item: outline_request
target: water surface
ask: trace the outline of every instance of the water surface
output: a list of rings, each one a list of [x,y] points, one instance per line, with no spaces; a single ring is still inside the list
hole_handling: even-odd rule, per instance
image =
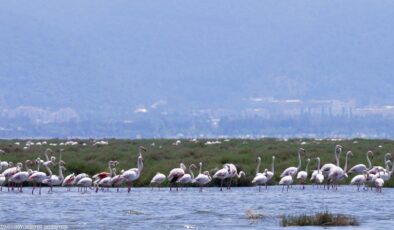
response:
[[[145,229],[149,228],[168,229],[215,229],[222,228],[245,229],[250,227],[276,229],[284,229],[280,224],[280,215],[310,213],[327,210],[334,213],[350,214],[355,216],[361,224],[357,229],[370,229],[387,228],[393,224],[392,213],[394,213],[394,189],[384,188],[382,193],[370,192],[357,192],[356,187],[342,186],[336,191],[327,191],[309,186],[303,191],[296,186],[288,192],[281,192],[281,186],[272,186],[260,193],[255,187],[241,188],[235,188],[222,192],[217,188],[207,188],[201,193],[195,188],[190,188],[177,192],[169,192],[168,188],[163,188],[159,191],[148,188],[135,188],[129,195],[124,188],[119,194],[114,190],[96,193],[92,190],[84,194],[78,193],[74,187],[71,193],[62,188],[55,188],[52,194],[46,193],[48,188],[43,188],[42,195],[31,195],[30,188],[24,188],[24,193],[17,193],[4,191],[0,193],[0,224],[62,224],[67,225],[69,229],[110,229],[116,227],[123,229]],[[262,213],[265,217],[257,222],[252,222],[246,218],[245,212],[248,208],[257,213]],[[341,229],[354,229],[351,227],[344,227]],[[301,229],[292,226],[290,229]],[[311,228],[316,229],[321,227]]]

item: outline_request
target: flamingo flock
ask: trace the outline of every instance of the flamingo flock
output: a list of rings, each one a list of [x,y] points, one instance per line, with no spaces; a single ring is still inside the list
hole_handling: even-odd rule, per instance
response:
[[[115,188],[118,193],[121,187],[126,186],[129,194],[134,182],[141,177],[144,165],[143,152],[147,152],[145,147],[140,146],[137,161],[137,167],[126,170],[122,170],[117,174],[118,161],[112,160],[108,162],[108,171],[99,172],[91,177],[85,173],[64,175],[66,162],[62,160],[62,150],[60,150],[58,162],[51,149],[47,149],[44,154],[45,160],[38,158],[31,160],[26,160],[23,165],[20,161],[14,165],[12,162],[0,161],[0,191],[5,184],[9,191],[23,192],[23,185],[31,182],[33,195],[38,186],[38,193],[41,194],[41,188],[43,184],[49,188],[47,193],[52,193],[55,186],[67,187],[68,192],[73,187],[77,187],[78,192],[85,193],[91,190],[95,192],[104,191]],[[371,151],[366,152],[366,159],[368,166],[362,163],[355,165],[348,170],[349,158],[353,155],[352,151],[347,151],[345,155],[345,163],[343,169],[340,165],[340,157],[344,148],[340,145],[336,145],[334,153],[335,163],[326,163],[322,167],[320,157],[306,159],[305,170],[301,170],[305,149],[299,148],[297,152],[298,166],[287,167],[281,174],[278,184],[282,186],[282,191],[289,191],[294,183],[300,184],[300,189],[304,189],[309,180],[315,186],[337,190],[339,185],[352,174],[351,184],[357,186],[357,191],[375,188],[377,192],[381,192],[385,182],[391,178],[394,172],[394,166],[391,160],[391,154],[387,153],[384,157],[384,166],[372,165],[371,159],[375,154]],[[156,187],[160,190],[161,185],[167,180],[171,192],[174,186],[177,192],[179,187],[183,188],[193,184],[199,187],[201,193],[204,187],[214,180],[220,181],[220,191],[222,191],[226,180],[225,188],[230,191],[232,181],[246,175],[244,171],[238,171],[236,166],[232,163],[225,163],[221,169],[216,170],[211,178],[209,170],[203,170],[203,163],[199,162],[199,167],[191,163],[188,168],[184,163],[180,163],[179,167],[171,169],[167,176],[158,171],[149,182],[152,188]],[[261,159],[260,155],[256,160],[256,172],[251,183],[257,186],[260,192],[263,185],[267,190],[269,184],[274,184],[275,166],[275,156],[272,156],[271,171],[266,168],[260,173]],[[316,159],[316,168],[310,174],[309,165]],[[52,170],[57,166],[59,174],[54,174]],[[196,177],[192,171],[200,169]],[[36,170],[31,168],[36,165]]]

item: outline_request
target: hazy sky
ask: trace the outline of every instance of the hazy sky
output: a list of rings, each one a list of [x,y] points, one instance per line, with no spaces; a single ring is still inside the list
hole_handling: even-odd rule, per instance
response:
[[[79,111],[108,107],[131,108],[163,101],[176,108],[213,107],[240,107],[248,97],[272,97],[282,99],[329,99],[354,100],[361,104],[394,104],[394,78],[393,74],[394,58],[393,1],[232,1],[218,1],[1,1],[0,16],[0,106],[13,107],[23,105],[46,107],[72,107]]]

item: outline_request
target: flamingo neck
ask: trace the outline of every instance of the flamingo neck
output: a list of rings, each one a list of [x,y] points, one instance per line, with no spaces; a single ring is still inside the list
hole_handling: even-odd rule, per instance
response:
[[[45,165],[45,167],[48,172],[50,176],[54,174],[52,172],[51,169],[47,166]]]
[[[301,158],[300,149],[298,152],[298,165],[297,169],[299,170],[301,167]]]
[[[372,164],[369,158],[369,152],[367,152],[366,157],[368,164],[368,169],[371,169],[372,168]],[[386,159],[386,156],[385,157]]]
[[[317,168],[319,174],[320,172],[320,158],[317,159],[318,163],[318,164]]]
[[[305,171],[308,172],[308,168],[310,161],[307,161],[306,167]]]
[[[345,172],[347,172],[348,160],[348,155],[350,154],[346,154],[345,160],[344,171]]]
[[[143,169],[143,164],[142,160],[139,159],[137,163],[138,167],[138,171],[141,172]]]
[[[259,172],[261,161],[261,159],[258,159],[258,161],[256,171],[256,176]]]
[[[272,173],[274,173],[274,172],[275,166],[274,168],[275,157],[273,157],[272,160]]]
[[[199,167],[200,167],[199,170],[199,174],[201,174],[202,170],[202,164],[200,164]]]
[[[189,168],[189,172],[191,176],[192,179],[194,179],[194,175],[192,169],[192,165],[190,165]]]
[[[59,169],[59,178],[62,180],[64,178],[63,173],[63,167],[60,166]]]
[[[339,154],[341,153],[335,152],[336,164],[336,166],[340,167],[339,166]]]

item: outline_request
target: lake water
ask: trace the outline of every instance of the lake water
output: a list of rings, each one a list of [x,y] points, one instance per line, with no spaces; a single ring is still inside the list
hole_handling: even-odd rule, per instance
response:
[[[281,229],[279,216],[286,214],[311,214],[318,211],[328,210],[333,213],[353,214],[361,224],[357,229],[389,229],[394,223],[394,189],[384,188],[382,193],[358,191],[355,187],[345,186],[338,187],[338,191],[328,191],[307,186],[305,190],[299,190],[297,185],[287,192],[281,192],[281,186],[272,186],[259,193],[256,187],[236,188],[220,192],[218,188],[205,188],[201,194],[196,187],[177,192],[169,192],[168,188],[152,191],[148,188],[135,188],[129,195],[124,188],[119,194],[114,190],[96,193],[92,190],[84,194],[78,193],[75,187],[70,193],[63,188],[54,188],[54,193],[47,195],[47,188],[43,188],[42,195],[31,195],[30,188],[24,188],[24,193],[7,192],[6,188],[0,194],[1,208],[0,217],[0,224],[36,224],[67,225],[67,229],[111,229],[115,228],[120,229],[221,229],[225,228],[238,229],[254,227],[258,228]],[[257,213],[262,213],[265,217],[257,222],[252,222],[246,218],[245,212],[248,208]],[[354,229],[351,227],[345,227],[341,229]],[[321,229],[319,226],[309,229]]]

